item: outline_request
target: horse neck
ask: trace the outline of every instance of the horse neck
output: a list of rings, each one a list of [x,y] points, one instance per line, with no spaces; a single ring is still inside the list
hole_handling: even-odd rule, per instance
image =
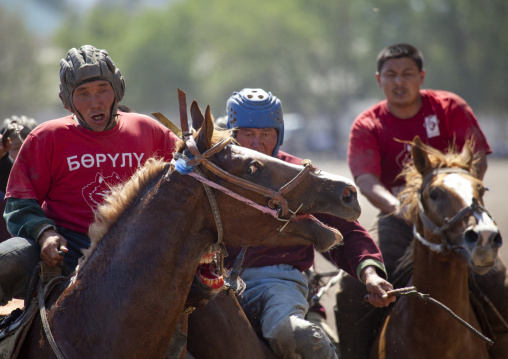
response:
[[[455,253],[451,253],[443,254],[434,252],[416,240],[414,251],[413,274],[413,284],[419,292],[428,294],[433,298],[441,302],[454,311],[458,311],[464,313],[468,310],[469,306],[468,267],[464,259]],[[465,302],[468,306],[463,306]],[[435,239],[433,242],[438,243]]]
[[[64,292],[51,314],[56,338],[81,338],[78,349],[67,347],[69,353],[78,352],[93,356],[100,351],[103,356],[132,358],[141,357],[158,357],[165,350],[182,311],[198,263],[207,245],[213,243],[214,235],[210,228],[207,204],[203,203],[203,191],[198,191],[194,180],[161,182],[152,193],[142,193],[140,202],[129,208],[101,242],[78,273],[75,283]],[[91,322],[97,330],[87,327]],[[146,342],[141,338],[151,338]]]

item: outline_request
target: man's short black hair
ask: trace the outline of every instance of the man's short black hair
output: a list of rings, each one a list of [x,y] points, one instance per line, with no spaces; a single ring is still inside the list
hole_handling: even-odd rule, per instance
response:
[[[378,55],[377,60],[377,70],[379,74],[383,66],[386,61],[390,59],[407,57],[411,59],[415,62],[417,66],[419,71],[421,72],[423,68],[423,56],[419,50],[413,46],[408,44],[402,43],[386,46]]]

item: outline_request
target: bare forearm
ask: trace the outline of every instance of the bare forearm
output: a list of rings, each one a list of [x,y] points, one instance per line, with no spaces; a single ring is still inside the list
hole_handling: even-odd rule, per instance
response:
[[[357,176],[356,181],[361,193],[368,199],[370,203],[381,211],[387,213],[398,212],[400,205],[398,198],[393,195],[389,190],[385,188],[381,182],[374,175],[368,174]]]

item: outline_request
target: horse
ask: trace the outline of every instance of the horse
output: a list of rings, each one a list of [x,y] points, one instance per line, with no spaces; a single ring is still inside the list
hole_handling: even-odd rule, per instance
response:
[[[467,142],[460,153],[452,151],[445,154],[422,143],[418,136],[412,142],[412,161],[400,174],[406,179],[406,187],[400,195],[407,220],[414,224],[413,231],[415,238],[409,248],[409,256],[405,258],[412,262],[412,278],[410,283],[420,294],[425,293],[448,308],[480,332],[479,321],[471,304],[468,277],[469,271],[484,275],[496,264],[498,251],[502,241],[499,230],[483,205],[484,186],[481,180],[476,177],[473,164],[472,142]],[[451,315],[437,305],[426,304],[415,296],[401,296],[394,304],[382,325],[371,352],[370,359],[401,358],[450,358],[479,359],[488,357],[488,345],[479,336],[460,323]]]
[[[209,106],[204,116],[195,100],[190,109],[193,130],[184,132],[185,138],[177,147],[172,164],[152,158],[121,186],[112,189],[111,193],[97,209],[95,221],[90,227],[91,246],[85,253],[75,272],[48,290],[43,310],[46,315],[35,319],[18,350],[19,358],[165,358],[172,335],[184,309],[187,295],[201,259],[214,246],[222,247],[220,241],[236,246],[261,245],[292,245],[312,243],[322,251],[340,243],[342,236],[339,231],[324,225],[309,213],[323,212],[356,221],[361,212],[356,188],[350,180],[316,170],[308,163],[303,166],[293,165],[233,144],[230,133],[215,131]]]

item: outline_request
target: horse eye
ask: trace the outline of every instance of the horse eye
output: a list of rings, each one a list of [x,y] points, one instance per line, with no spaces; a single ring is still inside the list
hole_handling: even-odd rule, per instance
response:
[[[251,164],[247,170],[248,175],[249,174],[252,174],[256,172],[257,171],[257,167],[253,164]]]
[[[440,195],[439,191],[435,190],[431,190],[429,194],[429,198],[434,201],[439,199]]]

